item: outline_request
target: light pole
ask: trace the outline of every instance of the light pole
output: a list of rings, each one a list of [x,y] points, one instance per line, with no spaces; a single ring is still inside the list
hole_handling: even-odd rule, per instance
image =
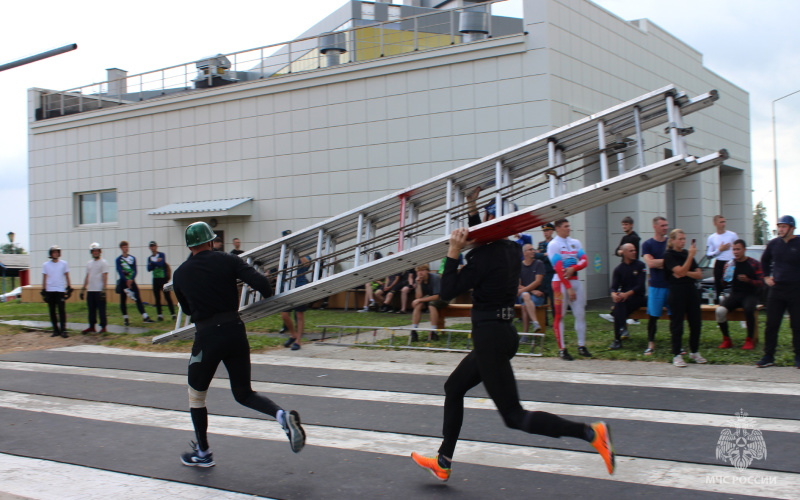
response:
[[[775,104],[776,102],[800,92],[800,90],[797,90],[772,101],[772,123],[773,135],[774,157],[775,196],[776,210],[776,218],[780,217],[778,197],[778,174],[777,151],[776,121],[775,118]]]

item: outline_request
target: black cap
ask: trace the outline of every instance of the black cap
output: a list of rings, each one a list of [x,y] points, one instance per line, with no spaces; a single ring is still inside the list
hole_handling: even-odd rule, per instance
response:
[[[149,246],[157,246],[157,243],[154,241],[150,241],[148,245]]]
[[[555,228],[554,224],[552,223],[547,223],[543,225],[542,224],[541,229],[547,229],[554,230]]]

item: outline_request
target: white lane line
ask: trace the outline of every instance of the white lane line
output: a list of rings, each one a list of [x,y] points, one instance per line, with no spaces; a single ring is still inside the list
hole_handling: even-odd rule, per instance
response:
[[[234,500],[260,499],[264,498],[217,489],[126,474],[38,459],[14,456],[0,453],[0,499],[6,493],[39,500],[107,500],[111,498],[115,500],[194,500],[211,499]]]
[[[562,404],[534,401],[522,401],[523,407],[533,411],[545,411],[562,415],[631,420],[661,423],[721,427],[726,426],[735,413],[733,406],[730,415],[653,410],[604,406]],[[252,389],[269,394],[279,394],[353,400],[396,403],[438,407],[443,406],[444,396],[400,392],[336,388],[263,382],[252,382]],[[182,385],[186,385],[186,377],[182,375],[151,373],[135,371],[0,361],[0,369],[69,375],[89,376],[102,378]],[[756,418],[757,426],[763,431],[800,433],[800,420],[765,418]],[[495,406],[491,399],[465,397],[465,408],[495,410]],[[225,379],[213,379],[211,387],[227,389],[230,383]]]
[[[800,486],[800,474],[766,471],[748,470],[738,474],[732,467],[692,464],[663,460],[617,457],[618,471],[614,476],[609,476],[600,457],[595,453],[466,441],[459,442],[456,469],[458,463],[463,463],[599,479],[683,489],[786,499],[796,499]],[[83,401],[0,391],[0,407],[111,422],[188,431],[193,430],[187,412],[159,410],[116,404]],[[439,445],[439,439],[404,434],[388,433],[307,425],[308,445],[408,457],[412,451],[433,452]],[[213,416],[210,420],[209,433],[274,441],[285,441],[286,437],[278,425],[272,421],[234,417]],[[409,474],[420,473],[409,461]],[[764,488],[764,478],[768,478],[769,486]],[[750,481],[738,479],[751,477]]]
[[[696,390],[700,391],[746,393],[800,396],[800,384],[789,383],[721,380],[717,379],[683,378],[646,375],[605,374],[538,370],[520,370],[515,373],[517,380],[526,380],[546,382],[557,382],[656,388]],[[378,372],[398,374],[448,376],[452,371],[453,367],[404,363],[376,362],[333,359],[277,356],[264,354],[253,354],[250,359],[253,364],[353,371],[374,373]],[[188,359],[188,353],[157,353],[116,349],[99,346],[75,346],[53,349],[57,351],[182,359]]]

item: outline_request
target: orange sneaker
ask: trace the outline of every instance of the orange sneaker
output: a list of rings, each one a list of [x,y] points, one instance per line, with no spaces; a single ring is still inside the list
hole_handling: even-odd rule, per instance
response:
[[[433,476],[441,481],[445,482],[448,480],[451,473],[451,468],[443,468],[438,465],[438,454],[433,457],[426,457],[412,451],[411,457],[417,465],[429,471]]]
[[[591,444],[601,455],[606,464],[609,474],[613,474],[615,470],[615,454],[611,438],[610,428],[603,422],[592,423],[591,426],[595,433],[595,437]]]
[[[752,339],[752,338],[747,337],[744,344],[742,347],[743,350],[751,350],[755,348],[755,344]]]

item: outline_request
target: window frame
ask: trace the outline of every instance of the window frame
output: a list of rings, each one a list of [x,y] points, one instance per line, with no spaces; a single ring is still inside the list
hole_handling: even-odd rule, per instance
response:
[[[81,227],[116,226],[119,222],[119,211],[117,189],[103,189],[101,190],[78,192],[74,193],[75,218],[75,227]],[[104,221],[103,197],[107,193],[114,193],[115,215],[114,221]],[[95,222],[83,222],[83,202],[85,196],[94,196]]]

